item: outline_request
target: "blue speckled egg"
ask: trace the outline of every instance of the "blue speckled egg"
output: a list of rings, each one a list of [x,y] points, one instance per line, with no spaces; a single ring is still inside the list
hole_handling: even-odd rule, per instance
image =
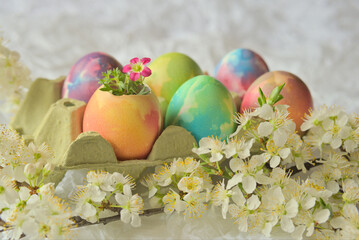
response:
[[[165,119],[165,126],[174,125],[180,126],[190,131],[197,141],[204,137],[217,137],[223,140],[235,131],[236,125],[233,119],[234,119],[235,107],[233,99],[230,93],[223,84],[214,78],[206,75],[201,75],[190,79],[187,81],[177,90],[169,103]]]
[[[223,57],[217,65],[214,72],[214,77],[220,81],[226,86],[228,90],[238,93],[239,95],[243,95],[252,83],[260,76],[265,73],[269,71],[268,67],[262,57],[253,51],[246,49],[239,48],[229,53]]]
[[[71,98],[84,101],[87,103],[94,92],[100,87],[99,80],[103,78],[103,72],[117,67],[122,71],[122,66],[116,59],[109,55],[105,53],[101,52],[94,52],[84,56],[77,61],[73,66],[70,71],[65,80],[62,91],[62,98]]]

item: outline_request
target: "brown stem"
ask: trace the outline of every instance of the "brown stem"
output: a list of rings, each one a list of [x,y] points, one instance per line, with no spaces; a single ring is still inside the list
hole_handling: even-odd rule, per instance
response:
[[[311,163],[306,163],[304,164],[306,169],[309,170],[314,167],[320,165],[322,165],[322,163],[318,163],[319,158],[317,159],[316,159]],[[286,168],[286,172],[291,172],[292,175],[294,175],[300,172],[302,172],[302,170],[297,169],[297,167],[295,166],[293,166],[291,167],[287,169]]]
[[[85,220],[80,217],[76,216],[71,218],[75,223],[70,227],[75,228],[99,224],[107,225],[108,223],[120,220],[121,217],[120,212],[121,209],[117,208],[115,209],[111,208],[112,211],[118,212],[118,215],[113,216],[99,219],[99,221],[94,223],[89,222]],[[144,210],[142,214],[139,215],[141,216],[150,216],[156,214],[162,213],[163,212],[163,208],[153,208],[155,209],[150,209]]]

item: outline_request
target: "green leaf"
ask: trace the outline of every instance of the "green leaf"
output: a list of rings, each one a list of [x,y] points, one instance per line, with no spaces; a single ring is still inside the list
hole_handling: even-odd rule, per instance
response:
[[[259,96],[258,98],[258,101],[260,108],[263,104],[262,100]]]
[[[283,97],[280,93],[282,90],[285,84],[285,83],[281,85],[276,87],[277,88],[274,88],[270,95],[268,102],[268,104],[273,105],[282,99],[283,99]]]
[[[261,88],[259,88],[260,100],[261,98],[260,102],[261,100],[261,105],[265,104],[266,102],[266,98]]]

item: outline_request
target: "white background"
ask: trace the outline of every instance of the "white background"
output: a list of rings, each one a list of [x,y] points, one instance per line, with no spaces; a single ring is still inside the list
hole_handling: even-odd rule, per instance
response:
[[[308,86],[312,94],[315,106],[336,104],[342,106],[346,112],[359,112],[359,1],[290,1],[286,0],[270,1],[261,0],[251,1],[213,1],[207,0],[185,1],[153,1],[145,0],[117,1],[63,0],[59,1],[15,0],[0,0],[0,30],[4,38],[10,41],[8,47],[19,52],[23,63],[31,69],[33,79],[39,77],[54,78],[68,73],[72,65],[82,56],[93,51],[104,51],[114,56],[124,65],[133,57],[149,57],[153,59],[165,53],[176,51],[189,55],[205,70],[212,74],[217,63],[225,54],[237,48],[249,48],[260,54],[265,60],[271,70],[281,70],[288,71],[300,77]],[[162,215],[143,219],[143,227],[137,230],[119,223],[103,227],[96,227],[80,231],[78,237],[103,238],[188,238],[208,238],[219,237],[234,238],[240,236],[244,238],[258,238],[258,236],[239,234],[231,220],[220,220],[220,215],[210,215],[208,219],[186,225],[177,219],[165,221]]]

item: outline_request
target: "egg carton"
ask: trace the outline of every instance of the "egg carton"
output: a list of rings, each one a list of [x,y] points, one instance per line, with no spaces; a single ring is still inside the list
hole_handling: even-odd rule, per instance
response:
[[[133,178],[138,179],[147,172],[152,171],[156,166],[173,161],[174,158],[194,157],[192,150],[193,146],[196,141],[190,132],[179,126],[168,126],[157,139],[154,144],[150,153],[146,159],[124,160],[118,161],[111,145],[96,132],[82,132],[82,125],[83,115],[86,107],[86,103],[75,99],[61,98],[61,92],[65,77],[60,77],[53,80],[42,78],[36,79],[30,87],[26,96],[18,111],[10,123],[10,127],[18,131],[24,138],[27,143],[32,141],[36,144],[46,143],[54,150],[55,157],[49,161],[56,166],[52,175],[49,176],[47,180],[58,184],[64,176],[66,171],[76,169],[97,170],[102,170],[110,172],[119,172],[131,175]]]

